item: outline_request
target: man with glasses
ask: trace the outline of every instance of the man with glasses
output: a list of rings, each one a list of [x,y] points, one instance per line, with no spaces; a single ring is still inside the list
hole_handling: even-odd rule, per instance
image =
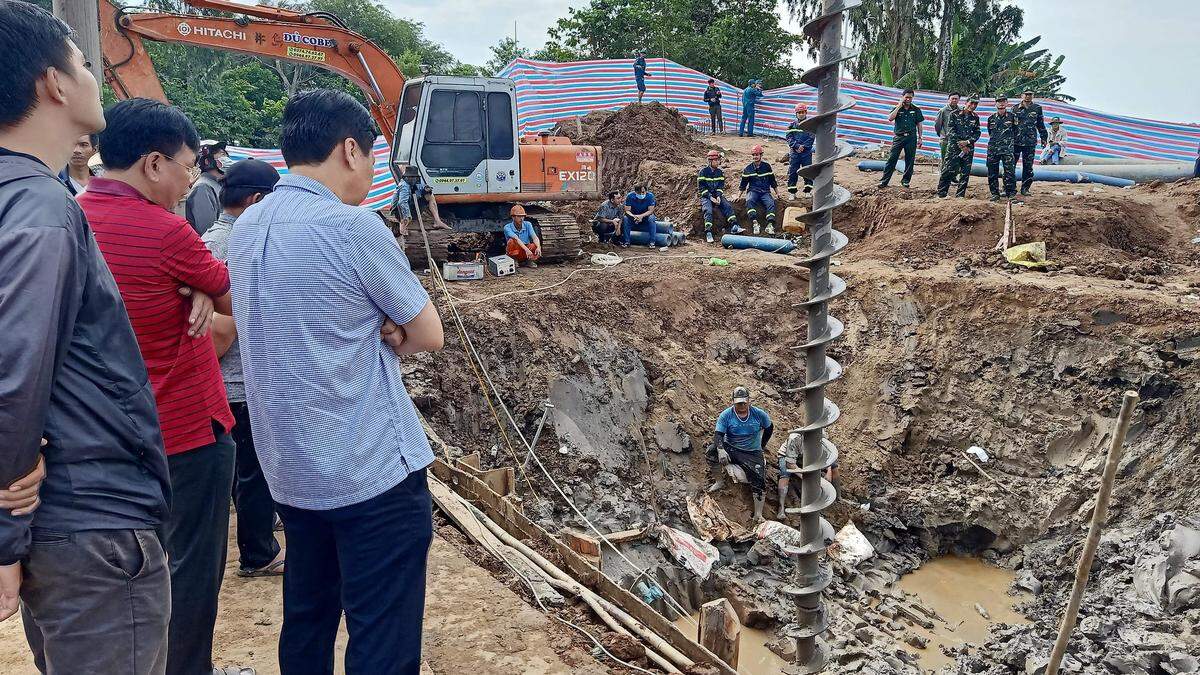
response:
[[[167,674],[211,673],[211,654],[218,595],[224,572],[235,450],[230,434],[234,424],[213,341],[208,333],[214,311],[232,316],[227,266],[211,254],[186,219],[171,212],[197,177],[198,133],[189,119],[177,108],[147,99],[135,98],[114,104],[105,113],[107,125],[100,139],[105,176],[93,179],[79,201],[127,308],[152,386],[166,452],[172,493],[171,509],[164,528],[171,581],[171,617],[168,635]]]

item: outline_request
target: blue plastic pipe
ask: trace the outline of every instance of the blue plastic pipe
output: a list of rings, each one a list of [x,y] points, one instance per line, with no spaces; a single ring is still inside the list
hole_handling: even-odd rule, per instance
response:
[[[792,241],[785,239],[740,235],[726,234],[721,237],[721,245],[726,248],[741,249],[755,249],[767,252],[786,254],[795,249],[795,245]]]
[[[645,246],[649,244],[649,233],[642,231],[632,231],[630,234],[630,242],[635,245]],[[670,246],[672,238],[670,234],[660,230],[656,235],[655,245],[659,247]]]
[[[1097,173],[1063,170],[1061,166],[1051,167],[1034,167],[1034,180],[1047,182],[1093,183],[1117,187],[1126,187],[1136,184],[1133,180],[1118,178]],[[863,160],[857,165],[860,171],[882,171],[885,165],[885,161],[877,160]],[[987,177],[987,170],[985,165],[974,163],[971,168],[971,176]],[[1023,174],[1022,167],[1018,167],[1016,171],[1016,180],[1021,181]],[[904,169],[904,161],[898,161],[896,170],[901,173]]]

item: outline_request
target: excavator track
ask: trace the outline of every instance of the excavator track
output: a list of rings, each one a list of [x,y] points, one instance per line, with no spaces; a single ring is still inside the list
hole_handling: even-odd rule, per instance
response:
[[[574,217],[570,215],[543,212],[530,214],[530,219],[534,221],[537,227],[543,250],[543,259],[549,261],[561,261],[575,258],[580,255],[582,248],[582,236]]]
[[[398,239],[408,259],[411,269],[429,269],[429,263],[423,239],[415,222],[409,225],[409,235],[405,238]],[[450,231],[440,229],[428,231],[429,247],[432,252],[435,263],[447,261],[449,257]]]

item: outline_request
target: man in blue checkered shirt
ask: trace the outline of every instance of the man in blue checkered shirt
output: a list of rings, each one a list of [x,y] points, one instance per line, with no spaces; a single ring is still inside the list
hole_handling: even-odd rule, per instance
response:
[[[284,524],[288,553],[279,653],[281,673],[332,672],[336,634],[343,610],[350,635],[346,669],[366,673],[417,673],[419,669],[427,551],[432,537],[431,502],[424,471],[434,457],[400,373],[400,357],[443,347],[441,320],[385,223],[375,214],[359,206],[373,182],[375,128],[368,111],[346,93],[320,90],[298,94],[284,108],[281,149],[289,170],[268,197],[246,210],[234,225],[228,255],[246,392],[257,454]]]

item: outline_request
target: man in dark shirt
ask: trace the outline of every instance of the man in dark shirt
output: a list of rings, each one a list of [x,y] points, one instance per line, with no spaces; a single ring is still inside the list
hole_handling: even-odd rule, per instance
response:
[[[0,620],[13,614],[18,585],[26,633],[38,670],[50,673],[162,673],[166,662],[170,588],[163,547],[156,532],[167,512],[168,472],[150,384],[125,307],[80,208],[51,168],[65,165],[77,138],[104,128],[98,86],[66,25],[30,3],[0,0],[0,52],[19,55],[0,75],[0,233],[0,485],[7,485],[37,464],[40,439],[45,438],[46,479],[40,490],[41,505],[33,516],[0,512]]]
[[[1020,161],[1022,166],[1021,195],[1028,195],[1034,179],[1035,147],[1045,146],[1048,136],[1048,131],[1045,124],[1043,108],[1034,102],[1032,89],[1023,92],[1021,102],[1011,111],[1017,120],[1017,131],[1014,141],[1014,163]]]
[[[710,117],[711,134],[724,133],[723,116],[721,102],[722,93],[720,89],[716,84],[715,79],[711,78],[707,81],[707,86],[702,99],[707,103]]]
[[[900,152],[904,153],[905,166],[901,181],[902,187],[909,187],[914,167],[917,150],[921,143],[923,115],[921,109],[913,104],[914,90],[906,89],[903,93],[902,99],[889,115],[888,120],[894,122],[894,136],[891,149],[879,187],[886,188],[896,167]]]
[[[999,96],[995,99],[996,112],[987,119],[987,127],[989,135],[986,162],[989,189],[992,201],[999,201],[1001,198],[999,178],[1001,165],[1003,167],[1004,198],[1012,198],[1016,192],[1015,177],[1015,158],[1014,154],[1015,140],[1018,129],[1018,119],[1007,107],[1007,97]]]
[[[943,141],[948,151],[942,163],[937,192],[939,198],[946,197],[951,182],[957,183],[956,196],[965,197],[974,157],[974,145],[980,136],[980,127],[979,118],[975,111],[979,100],[972,96],[964,108],[956,110],[950,114],[943,129]]]

